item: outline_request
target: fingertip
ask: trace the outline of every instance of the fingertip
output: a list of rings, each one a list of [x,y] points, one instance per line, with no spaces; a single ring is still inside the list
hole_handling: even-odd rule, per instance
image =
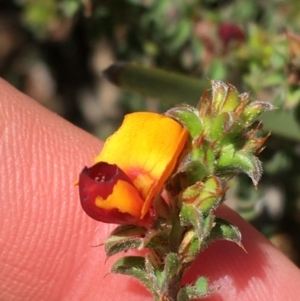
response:
[[[76,277],[82,267],[96,234],[105,235],[105,229],[98,231],[98,225],[88,218],[81,209],[78,197],[78,188],[73,185],[78,177],[79,172],[84,165],[92,164],[93,158],[101,149],[102,143],[98,139],[79,129],[46,109],[2,80],[0,80],[0,129],[3,133],[0,137],[0,149],[1,153],[0,186],[1,191],[0,204],[0,300],[59,300],[66,292],[68,284]]]

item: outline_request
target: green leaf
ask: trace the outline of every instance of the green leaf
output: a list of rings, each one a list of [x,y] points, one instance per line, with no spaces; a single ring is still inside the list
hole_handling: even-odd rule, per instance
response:
[[[223,107],[225,102],[226,102],[228,90],[229,86],[225,83],[221,81],[216,80],[212,80],[211,82],[212,86],[212,100],[213,98],[212,105],[213,112],[216,116],[217,115],[223,112]],[[231,111],[233,108],[230,109],[230,110]]]
[[[131,273],[131,269],[134,268],[141,271],[145,272],[145,258],[140,256],[125,256],[115,261],[111,268],[111,272],[114,273],[118,273],[126,275],[128,275]]]
[[[182,254],[182,261],[184,264],[193,262],[201,250],[207,246],[207,239],[214,225],[214,215],[212,210],[203,218],[202,216],[201,229],[199,227],[197,235],[193,227],[186,232],[179,248],[179,253]]]
[[[209,174],[214,174],[215,164],[215,151],[213,147],[208,147],[210,148],[206,148],[205,159],[204,157],[205,163],[205,164],[207,168]]]
[[[198,292],[206,293],[208,290],[208,279],[204,277],[199,277],[196,282],[195,285],[196,288]]]
[[[249,126],[250,125],[264,112],[270,111],[275,109],[275,108],[271,103],[260,101],[254,101],[247,106],[242,114],[242,118],[244,123],[245,123],[245,126]]]
[[[238,227],[237,227],[229,222],[220,218],[215,218],[215,224],[210,233],[210,235],[208,239],[208,244],[214,241],[219,240],[226,240],[234,242],[240,246],[242,247],[242,242],[241,244],[242,237]]]
[[[239,95],[237,90],[233,85],[229,84],[227,84],[227,91],[226,100],[225,100],[223,105],[222,112],[231,112],[235,109],[239,102]]]
[[[177,173],[175,175],[173,180],[179,181],[180,186],[181,190],[182,190],[193,185],[197,185],[197,181],[198,182],[208,175],[208,172],[206,166],[202,163],[200,158],[204,155],[200,153],[200,148],[199,150],[193,151],[193,158],[182,162],[178,169]]]
[[[156,258],[154,258],[153,254],[149,253],[145,256],[145,271],[152,284],[152,291],[156,292],[156,293],[160,294],[161,290],[161,284],[163,280],[163,278],[162,271],[157,268],[156,265]]]
[[[204,298],[208,297],[211,293],[215,291],[210,289],[208,283],[208,279],[204,277],[199,277],[194,286],[191,285],[183,287],[179,292],[177,297],[177,301],[190,301],[202,298]]]
[[[142,245],[143,241],[143,238],[145,234],[145,228],[138,227],[134,226],[119,226],[114,230],[104,243],[107,256],[111,256],[118,253],[129,250],[130,249],[134,249],[138,248]]]
[[[203,220],[203,229],[202,231],[204,239],[207,238],[210,234],[212,227],[213,229],[215,219],[215,215],[213,214],[213,210],[211,210],[205,217]]]
[[[168,236],[170,231],[170,227],[166,227],[162,219],[158,220],[154,228],[147,232],[143,240],[143,244],[141,245],[141,249],[147,248],[150,249],[154,249],[158,250],[163,251],[166,243],[166,240]]]
[[[217,162],[217,172],[222,176],[230,175],[233,172],[237,172],[235,173],[241,172],[245,173],[251,178],[254,185],[257,186],[258,183],[261,177],[262,172],[262,168],[261,163],[257,157],[251,153],[248,153],[242,150],[240,151],[235,151],[235,147],[233,145],[229,145],[222,149],[220,157]]]
[[[178,253],[181,254],[182,260],[182,264],[190,263],[194,260],[196,256],[199,252],[199,245],[198,240],[193,229],[190,229],[184,233],[184,235],[178,250]]]
[[[203,125],[201,119],[199,119],[199,114],[197,109],[191,106],[184,104],[179,106],[172,108],[164,114],[168,116],[175,119],[176,120],[181,124],[188,129],[189,133],[193,139],[197,138],[201,133],[203,129]]]
[[[173,278],[180,273],[181,269],[180,258],[178,254],[172,253],[170,253],[166,256],[164,264],[164,269],[162,275],[163,276],[161,284],[161,290],[162,292],[166,291]]]
[[[227,121],[229,118],[229,116],[227,112],[217,115],[216,117],[213,121],[209,132],[210,137],[212,140],[216,140],[223,135],[224,135],[225,130]]]
[[[181,221],[184,226],[187,226],[192,225],[194,229],[196,235],[201,241],[202,237],[202,225],[203,217],[201,211],[196,207],[192,204],[187,204],[183,203],[180,213],[180,215]]]
[[[191,262],[193,262],[196,258],[200,251],[201,246],[201,242],[200,242],[198,237],[195,234],[193,238],[191,241],[190,246],[186,255],[184,259],[184,263]]]
[[[179,269],[180,261],[178,254],[174,253],[170,253],[166,256],[165,260],[164,271],[165,281],[167,281],[172,278],[176,275]]]
[[[156,292],[153,287],[153,283],[151,278],[148,275],[145,270],[145,259],[144,257],[136,256],[127,256],[119,259],[113,264],[111,268],[111,272],[117,274],[121,274],[135,277],[137,279],[145,285],[147,289],[155,295],[156,295]]]

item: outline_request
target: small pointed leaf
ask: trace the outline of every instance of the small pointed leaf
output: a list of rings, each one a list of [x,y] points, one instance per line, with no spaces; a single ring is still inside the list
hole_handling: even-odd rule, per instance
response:
[[[145,269],[145,258],[141,256],[126,256],[124,257],[123,257],[114,262],[113,266],[112,264],[111,272],[114,273],[119,273],[127,275],[127,271],[131,269],[131,268],[140,269],[144,271]]]
[[[111,268],[111,272],[117,274],[121,274],[135,277],[137,279],[143,283],[150,292],[151,292],[155,295],[157,294],[153,287],[153,283],[148,275],[145,271],[145,261],[144,257],[136,256],[127,256],[119,259],[115,262]]]
[[[174,180],[176,177],[176,181],[179,181],[180,185],[180,187],[184,189],[185,188],[190,186],[203,179],[208,173],[206,167],[196,155],[195,158],[188,162],[183,162],[178,169],[178,173],[173,176]],[[199,154],[199,158],[200,157],[204,155]]]
[[[203,129],[203,125],[201,119],[199,119],[198,113],[197,109],[193,107],[186,104],[185,104],[178,106],[171,109],[164,114],[176,120],[185,127],[187,128],[193,140],[194,139],[200,135]]]
[[[194,229],[196,235],[201,241],[202,237],[202,225],[203,217],[200,210],[192,204],[187,204],[183,203],[182,208],[180,214],[182,224],[186,226],[192,225]]]
[[[201,242],[195,234],[195,230],[191,229],[190,230],[186,232],[179,247],[178,252],[180,254],[181,258],[181,263],[184,264],[190,263],[194,261],[199,253],[201,249]]]
[[[165,291],[170,283],[171,283],[172,278],[176,276],[180,271],[181,270],[180,259],[178,255],[174,253],[170,253],[166,256],[165,261],[163,275],[162,287],[162,291]]]
[[[212,228],[213,228],[215,219],[215,215],[213,214],[213,210],[211,210],[205,217],[202,224],[203,226],[203,227],[202,231],[203,235],[204,240],[210,233]]]
[[[220,114],[214,119],[210,128],[210,137],[212,140],[216,140],[223,135],[225,131],[225,127],[228,122],[229,115],[227,113],[223,113],[221,114]]]
[[[208,279],[204,277],[199,277],[194,286],[191,285],[183,287],[179,292],[177,297],[177,301],[190,301],[207,297],[216,290],[210,289],[208,283]]]
[[[150,253],[145,256],[145,271],[152,284],[152,290],[159,293],[161,290],[161,284],[163,280],[162,271],[158,270],[155,266],[157,264],[153,261],[155,261],[151,253]]]
[[[105,245],[105,249],[107,256],[111,256],[118,253],[132,249],[138,248],[142,245],[143,241],[143,237],[145,234],[145,228],[133,226],[129,226],[125,225],[127,226],[120,226],[116,228],[106,240],[104,244]]]
[[[235,110],[234,109],[237,105],[239,101],[239,97],[237,89],[232,85],[231,84],[227,84],[228,87],[226,99],[222,109],[223,112],[227,112]]]
[[[199,238],[194,235],[193,239],[191,241],[187,256],[186,257],[185,262],[193,261],[195,260],[197,255],[199,254],[201,245],[201,241],[199,241]]]
[[[229,150],[222,153],[217,163],[218,172],[219,172],[221,176],[223,172],[224,177],[225,176],[231,173],[236,172],[236,173],[241,172],[245,173],[251,178],[254,185],[257,185],[261,177],[262,172],[262,168],[261,163],[257,157],[251,153],[248,153],[244,151],[239,151]]]
[[[247,106],[242,114],[242,117],[245,123],[245,126],[249,126],[250,125],[264,112],[274,110],[275,108],[271,103],[262,101],[254,101]]]
[[[226,240],[231,241],[236,243],[240,246],[242,246],[242,242],[241,244],[242,237],[238,227],[237,227],[229,222],[220,218],[215,218],[215,225],[211,231],[209,238],[209,242],[207,243],[210,243],[217,240]]]
[[[213,113],[217,114],[222,112],[223,105],[226,99],[228,89],[228,85],[221,81],[215,80],[213,80],[211,81],[212,85],[212,105]]]
[[[216,160],[215,155],[215,151],[213,147],[211,147],[206,150],[205,159],[205,165],[207,166],[208,174],[214,174],[215,168],[215,162]]]
[[[204,277],[199,277],[196,282],[195,285],[196,288],[198,292],[206,293],[207,292],[209,287],[208,286],[208,279]]]

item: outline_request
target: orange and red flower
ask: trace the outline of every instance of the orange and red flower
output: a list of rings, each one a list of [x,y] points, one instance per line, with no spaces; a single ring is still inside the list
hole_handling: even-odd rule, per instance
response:
[[[128,114],[118,131],[108,138],[101,152],[95,159],[95,165],[90,168],[84,168],[79,177],[79,188],[82,207],[88,215],[97,220],[109,223],[145,225],[151,221],[150,209],[156,195],[160,194],[165,182],[174,170],[177,160],[183,149],[187,138],[187,130],[171,118],[154,113],[144,112]]]

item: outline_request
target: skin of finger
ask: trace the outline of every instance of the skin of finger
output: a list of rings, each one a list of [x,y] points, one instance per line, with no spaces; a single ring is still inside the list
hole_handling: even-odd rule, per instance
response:
[[[1,80],[0,85],[0,147],[2,167],[0,173],[1,180],[0,217],[0,300],[11,301],[62,300],[151,300],[149,293],[134,280],[125,276],[109,274],[109,268],[113,260],[106,260],[103,247],[91,247],[104,241],[114,226],[99,223],[90,219],[81,209],[78,197],[78,189],[73,184],[84,166],[92,164],[93,157],[100,151],[102,144],[97,139],[73,126],[45,109]],[[213,284],[220,284],[221,288],[208,300],[296,300],[300,292],[298,285],[300,277],[299,272],[293,265],[254,230],[236,215],[226,209],[219,214],[241,225],[246,253],[237,246],[228,242],[216,242],[201,255],[187,275],[185,281],[191,283],[197,276],[206,275]]]

